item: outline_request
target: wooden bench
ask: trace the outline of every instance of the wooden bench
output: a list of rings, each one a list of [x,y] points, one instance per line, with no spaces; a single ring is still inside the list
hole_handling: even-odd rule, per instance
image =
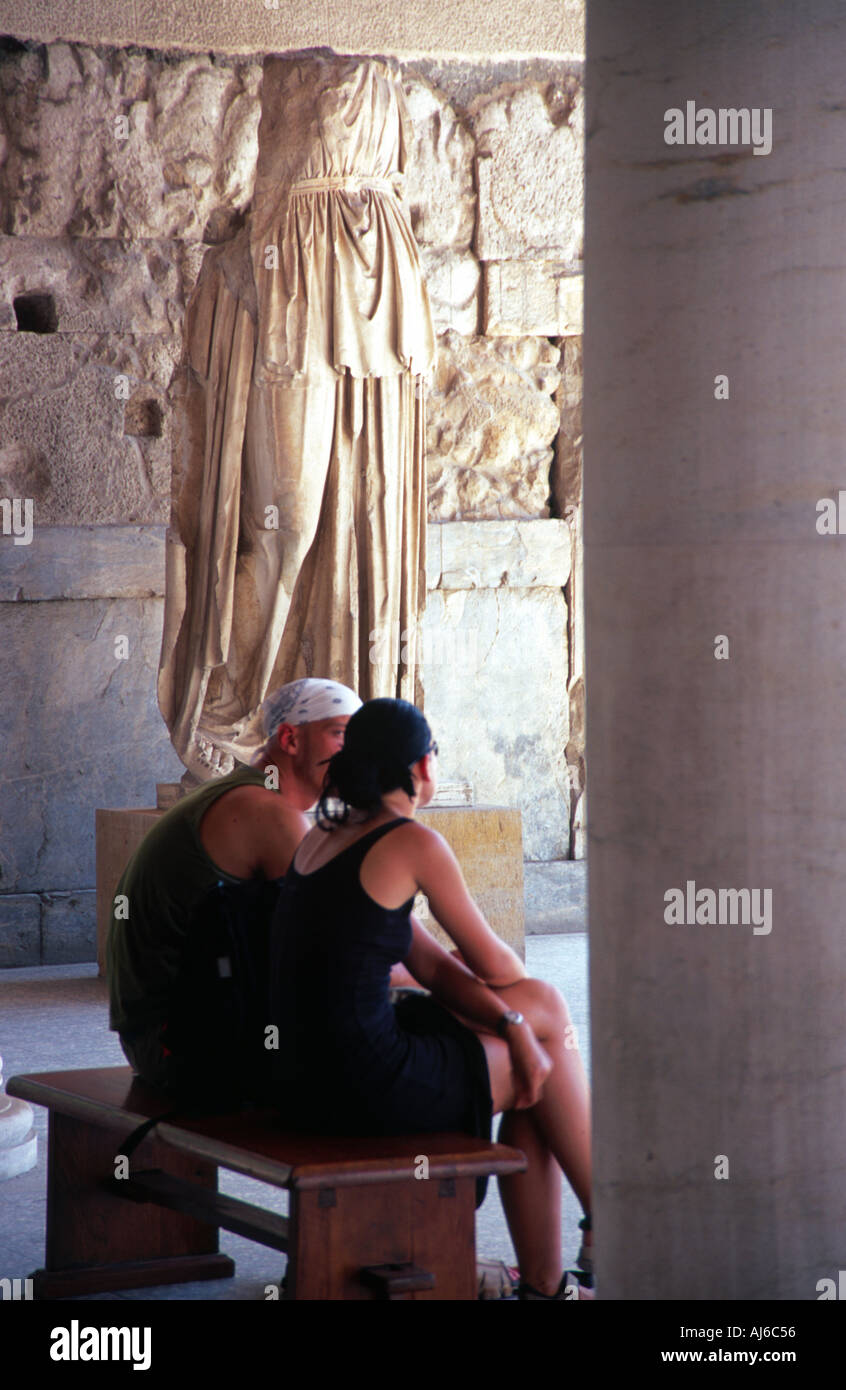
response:
[[[228,1230],[288,1254],[286,1298],[303,1300],[408,1299],[475,1300],[475,1181],[478,1176],[522,1172],[527,1164],[521,1151],[461,1135],[435,1134],[374,1139],[288,1134],[276,1112],[259,1110],[200,1118],[175,1113],[167,1097],[135,1078],[129,1066],[17,1076],[8,1081],[7,1093],[49,1109],[46,1266],[32,1275],[34,1296],[45,1299],[234,1275],[234,1261],[219,1252],[218,1230]],[[218,1193],[216,1172],[220,1166],[290,1191],[289,1218]],[[126,1162],[116,1163],[123,1141],[148,1118],[168,1114]],[[428,1159],[428,1179],[421,1176],[420,1155]],[[129,1177],[115,1176],[128,1165]]]

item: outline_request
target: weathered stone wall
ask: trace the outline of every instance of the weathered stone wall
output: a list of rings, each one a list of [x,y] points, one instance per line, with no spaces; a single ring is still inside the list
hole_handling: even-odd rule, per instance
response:
[[[5,637],[0,709],[5,731],[0,816],[0,964],[92,958],[93,812],[96,805],[152,804],[155,782],[181,775],[154,702],[163,580],[162,536],[168,513],[173,400],[184,310],[206,248],[231,237],[249,210],[257,145],[261,59],[178,56],[56,42],[43,47],[7,42],[0,52],[0,497],[33,501],[33,538],[0,534],[0,619]],[[440,350],[429,394],[430,596],[423,632],[426,705],[445,753],[444,775],[472,782],[479,801],[521,806],[529,861],[561,861],[580,847],[572,824],[582,786],[579,517],[582,101],[578,66],[543,61],[473,64],[428,61],[403,64],[404,83],[414,130],[407,200],[433,303]]]
[[[451,0],[450,5],[437,5],[428,0],[406,0],[401,6],[381,0],[250,0],[206,0],[201,4],[179,0],[86,0],[0,0],[0,32],[50,43],[60,38],[93,44],[146,45],[156,49],[177,48],[190,51],[253,54],[332,44],[337,52],[406,55],[456,53],[463,58],[546,54],[555,57],[584,57],[585,0],[509,0],[508,4],[482,0]]]

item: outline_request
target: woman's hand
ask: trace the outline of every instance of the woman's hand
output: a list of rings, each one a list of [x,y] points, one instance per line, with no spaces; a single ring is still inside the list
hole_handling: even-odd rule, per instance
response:
[[[525,1019],[523,1023],[509,1026],[506,1032],[506,1039],[511,1057],[515,1087],[514,1109],[528,1109],[540,1099],[544,1083],[552,1069],[552,1061],[538,1040],[529,1023]]]

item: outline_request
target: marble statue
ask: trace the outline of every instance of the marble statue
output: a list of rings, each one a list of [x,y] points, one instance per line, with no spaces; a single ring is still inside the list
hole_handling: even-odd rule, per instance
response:
[[[0,1056],[0,1181],[20,1175],[34,1167],[37,1161],[37,1137],[34,1132],[34,1118],[32,1108],[27,1102],[9,1097],[5,1092],[2,1072],[3,1060]]]
[[[158,700],[176,751],[195,778],[228,772],[235,757],[246,760],[260,740],[256,712],[267,691],[304,675],[328,676],[354,688],[364,699],[381,694],[419,700],[419,680],[413,659],[403,662],[388,634],[416,630],[425,598],[424,378],[434,359],[434,332],[416,245],[400,196],[409,135],[398,71],[385,61],[323,55],[265,61],[255,196],[249,221],[231,243],[208,250],[186,314],[181,416],[174,458],[173,507],[168,539],[165,620]]]

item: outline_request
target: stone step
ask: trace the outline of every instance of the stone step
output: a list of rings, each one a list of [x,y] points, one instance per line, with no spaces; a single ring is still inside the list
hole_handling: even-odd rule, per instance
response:
[[[525,934],[579,933],[587,931],[587,860],[562,860],[546,862],[524,862]]]

